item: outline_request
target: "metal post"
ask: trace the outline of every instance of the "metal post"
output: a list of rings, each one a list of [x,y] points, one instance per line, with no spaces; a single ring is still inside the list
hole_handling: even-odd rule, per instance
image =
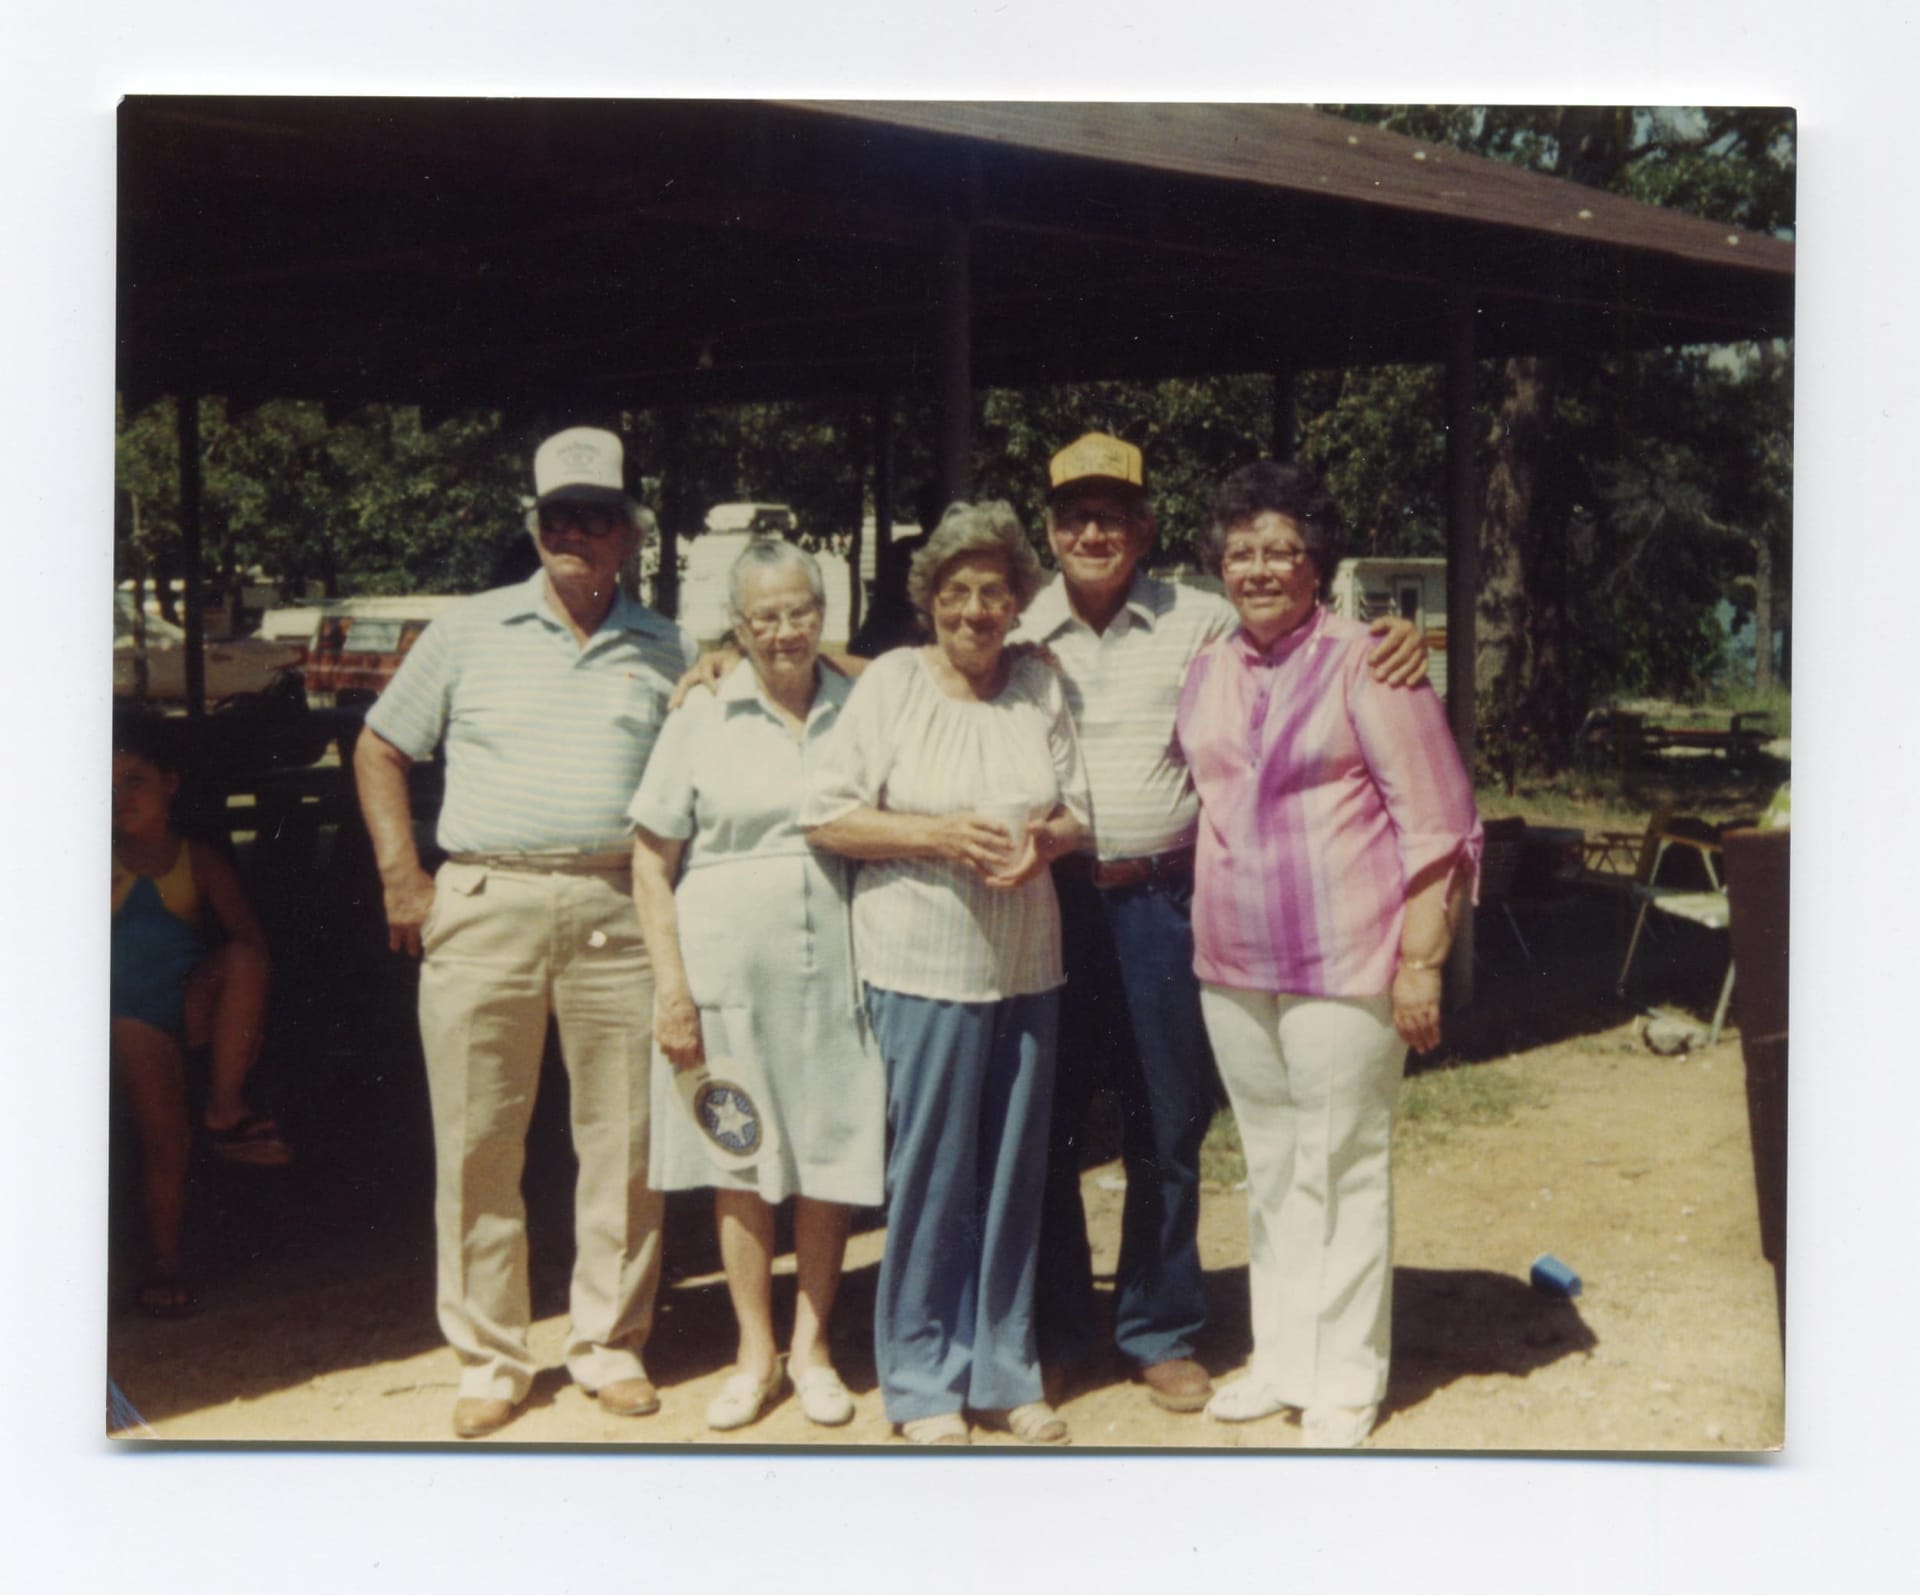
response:
[[[659,561],[652,604],[656,611],[669,619],[677,618],[679,593],[678,558],[679,530],[686,516],[688,491],[685,455],[687,416],[685,405],[671,404],[662,409],[662,485],[659,521]]]
[[[965,220],[955,219],[947,224],[940,263],[939,294],[940,337],[939,360],[940,435],[937,456],[939,499],[936,514],[955,500],[967,497],[970,491],[971,405],[971,332],[972,314],[970,273],[971,229]]]
[[[176,408],[180,469],[180,525],[185,607],[185,686],[189,716],[199,717],[205,714],[204,625],[201,574],[203,509],[198,395],[179,395]]]
[[[873,495],[875,526],[874,564],[876,592],[886,592],[896,554],[892,544],[892,528],[896,491],[894,448],[894,404],[892,394],[875,395],[872,404]],[[856,605],[865,597],[859,574],[863,552],[856,546],[854,556]],[[861,615],[856,607],[852,632],[858,631]]]
[[[1449,722],[1461,757],[1470,775],[1473,770],[1476,744],[1476,607],[1478,592],[1478,534],[1479,496],[1473,416],[1475,380],[1475,309],[1470,291],[1457,288],[1447,301],[1448,328],[1444,385],[1446,438],[1445,455],[1447,566],[1447,691]],[[1473,997],[1473,907],[1469,896],[1461,902],[1458,926],[1448,964],[1447,981],[1453,1005],[1465,1006]]]

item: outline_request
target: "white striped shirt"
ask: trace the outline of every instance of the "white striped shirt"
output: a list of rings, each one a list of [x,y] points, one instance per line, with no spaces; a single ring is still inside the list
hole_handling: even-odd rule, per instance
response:
[[[998,698],[984,703],[951,698],[936,685],[919,648],[899,648],[880,657],[860,677],[816,765],[811,789],[801,808],[801,825],[818,826],[861,807],[908,813],[944,814],[1024,799],[1033,819],[1043,818],[1061,801],[1084,824],[1087,812],[1086,777],[1058,674],[1036,658],[1017,659]],[[1013,890],[989,887],[967,866],[943,860],[899,859],[861,863],[854,892],[854,932],[860,975],[874,987],[935,999],[980,1002],[1052,990],[1063,982],[1057,900],[1048,870]]]
[[[1016,638],[1045,644],[1057,658],[1086,766],[1091,795],[1093,840],[1098,857],[1105,860],[1149,856],[1194,844],[1199,803],[1175,731],[1175,715],[1188,664],[1208,643],[1233,631],[1239,622],[1229,602],[1211,592],[1159,580],[1137,570],[1124,604],[1102,634],[1073,615],[1058,576],[1038,594],[1023,615]]]
[[[678,626],[622,595],[583,648],[549,602],[544,571],[522,584],[480,594],[452,606],[428,625],[367,717],[367,726],[412,758],[426,758],[445,739],[446,781],[436,838],[448,852],[498,852],[566,849],[611,853],[630,845],[632,829],[626,814],[664,719],[671,687],[697,656],[697,648]]]

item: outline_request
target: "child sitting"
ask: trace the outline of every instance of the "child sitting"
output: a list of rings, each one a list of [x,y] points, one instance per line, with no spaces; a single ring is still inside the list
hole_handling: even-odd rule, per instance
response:
[[[242,1092],[262,1046],[270,967],[264,933],[229,861],[202,843],[186,841],[173,830],[170,805],[181,783],[164,721],[128,719],[116,725],[112,764],[111,1059],[132,1106],[141,1150],[144,1207],[152,1260],[135,1300],[153,1316],[184,1316],[196,1303],[182,1271],[181,1244],[190,1138],[185,1048],[210,1043],[210,1081],[201,1124],[210,1151],[226,1161],[256,1165],[284,1165],[292,1155],[274,1122],[251,1111]]]

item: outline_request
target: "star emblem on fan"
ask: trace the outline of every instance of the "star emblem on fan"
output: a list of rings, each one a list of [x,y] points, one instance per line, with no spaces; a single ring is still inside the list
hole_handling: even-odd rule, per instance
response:
[[[701,1091],[696,1110],[699,1122],[713,1140],[728,1151],[737,1154],[751,1151],[759,1144],[761,1132],[758,1114],[750,1097],[742,1090],[728,1082],[712,1081]]]

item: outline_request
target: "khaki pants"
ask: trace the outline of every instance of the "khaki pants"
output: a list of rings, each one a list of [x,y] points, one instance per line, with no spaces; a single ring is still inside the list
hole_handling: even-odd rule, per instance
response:
[[[420,1015],[435,1134],[439,1322],[461,1361],[460,1395],[523,1400],[536,1370],[526,1343],[530,1312],[522,1168],[549,1013],[556,1019],[570,1084],[573,1145],[579,1162],[567,1365],[575,1381],[590,1390],[643,1372],[639,1355],[650,1326],[659,1273],[662,1196],[647,1189],[653,984],[624,870],[546,874],[449,861],[437,874],[435,901],[423,931]]]

